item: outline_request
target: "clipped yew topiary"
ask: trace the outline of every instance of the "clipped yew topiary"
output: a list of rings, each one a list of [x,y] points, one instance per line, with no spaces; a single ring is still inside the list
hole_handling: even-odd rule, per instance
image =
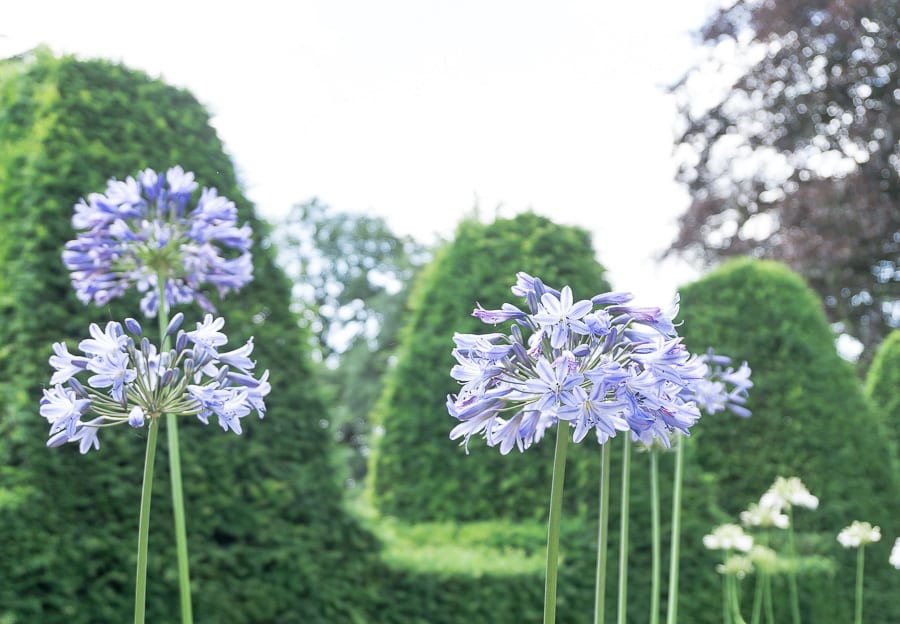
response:
[[[897,451],[897,446],[900,442],[900,330],[895,330],[887,336],[879,347],[866,378],[866,391],[878,416],[884,423],[887,430],[890,435]]]
[[[187,419],[180,429],[195,614],[200,622],[315,622],[365,621],[366,578],[374,575],[375,541],[344,513],[328,455],[328,436],[319,423],[326,411],[317,393],[304,333],[289,310],[290,286],[260,242],[266,231],[239,189],[234,169],[202,106],[189,93],[112,63],[61,58],[39,51],[24,58],[0,63],[0,328],[0,583],[0,619],[4,622],[93,623],[130,621],[132,609],[138,509],[146,431],[118,427],[101,437],[101,449],[81,457],[75,445],[46,449],[47,424],[38,414],[38,401],[51,373],[47,362],[53,341],[68,340],[71,347],[86,336],[88,324],[140,314],[135,296],[100,308],[78,303],[60,257],[64,243],[75,235],[70,223],[75,201],[89,193],[103,191],[107,178],[133,175],[147,166],[161,171],[176,163],[195,173],[200,185],[213,186],[237,204],[240,216],[255,229],[254,282],[218,306],[232,340],[238,344],[254,334],[259,370],[270,369],[272,389],[266,420],[247,423],[243,437]],[[178,607],[165,442],[161,435],[150,530],[148,622],[177,622]],[[187,328],[202,318],[201,310],[184,307]]]
[[[499,219],[488,225],[469,219],[460,224],[454,239],[442,249],[421,274],[411,296],[409,315],[397,353],[397,363],[385,382],[385,390],[374,414],[374,423],[383,429],[371,462],[370,480],[375,503],[382,513],[412,521],[543,518],[548,503],[554,444],[545,440],[521,454],[516,449],[506,456],[480,442],[469,444],[469,454],[448,436],[455,422],[446,411],[446,396],[458,390],[458,383],[450,377],[454,333],[487,333],[491,328],[470,315],[477,302],[488,309],[499,308],[504,302],[523,303],[510,293],[517,272],[524,271],[557,288],[570,284],[577,299],[587,298],[609,289],[602,266],[597,262],[587,230],[558,224],[530,212],[508,219]],[[598,483],[599,449],[587,443],[569,454],[569,484]]]
[[[691,557],[711,559],[699,553],[702,534],[725,519],[736,520],[739,512],[760,497],[777,476],[799,476],[821,502],[818,511],[797,510],[795,518],[801,553],[832,556],[838,568],[833,579],[821,574],[800,581],[804,621],[848,622],[853,604],[854,557],[839,547],[834,537],[855,518],[881,525],[884,535],[896,535],[900,529],[900,468],[887,440],[883,421],[870,408],[851,366],[836,354],[833,335],[816,296],[797,275],[778,263],[743,259],[725,265],[682,290],[683,334],[691,351],[704,351],[708,346],[752,365],[754,384],[748,405],[754,415],[745,421],[722,415],[706,417],[695,427],[689,448],[690,467],[717,489],[715,507],[707,510],[687,509],[683,552],[687,561],[683,587],[689,592],[715,592],[720,583],[714,573],[697,568]],[[883,543],[868,547],[866,575],[866,620],[889,622],[896,616],[896,597],[900,584],[896,571],[886,565],[890,544]],[[689,622],[717,621],[696,610],[686,594],[680,611]],[[780,597],[778,620],[790,621],[785,592]]]

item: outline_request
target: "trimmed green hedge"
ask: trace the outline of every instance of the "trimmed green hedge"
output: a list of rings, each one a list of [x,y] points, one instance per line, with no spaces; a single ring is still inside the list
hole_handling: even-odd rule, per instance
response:
[[[47,450],[47,423],[37,414],[41,389],[49,382],[51,342],[67,339],[73,348],[86,334],[88,324],[137,314],[136,297],[98,308],[77,302],[60,257],[64,243],[75,236],[69,221],[78,198],[104,189],[108,177],[124,178],[148,166],[163,170],[176,163],[196,173],[197,180],[235,201],[241,215],[255,230],[254,282],[219,306],[233,344],[254,335],[259,369],[270,368],[272,388],[266,420],[248,423],[241,438],[189,420],[180,428],[195,615],[198,622],[322,622],[367,621],[367,578],[378,576],[377,542],[341,509],[341,495],[328,454],[330,436],[319,424],[325,410],[317,391],[305,334],[289,310],[291,287],[260,242],[266,231],[239,189],[234,169],[202,106],[189,93],[112,63],[53,57],[42,50],[24,60],[0,63],[0,285],[0,559],[0,620],[9,623],[119,623],[131,619],[136,534],[145,431],[117,428],[101,436],[101,450],[81,457],[74,445]],[[161,435],[151,522],[148,603],[148,622],[177,622],[178,609],[165,442]],[[202,318],[199,309],[184,309],[187,326]]]
[[[448,374],[455,361],[451,354],[454,333],[487,333],[491,328],[470,315],[477,301],[490,310],[506,302],[523,303],[510,293],[517,271],[526,271],[558,289],[569,283],[577,298],[587,298],[609,289],[602,266],[596,262],[588,231],[580,228],[558,225],[531,212],[508,219],[499,219],[487,225],[471,220],[461,223],[454,238],[423,271],[413,289],[407,323],[401,335],[395,368],[389,373],[372,421],[383,429],[383,435],[376,439],[369,477],[375,504],[382,513],[411,521],[513,519],[544,518],[548,498],[554,445],[546,440],[521,454],[516,450],[506,456],[476,440],[469,445],[469,454],[448,437],[454,423],[445,406],[446,397],[460,387]],[[589,450],[574,449],[570,456],[570,483],[598,482],[599,451],[595,443]]]
[[[866,378],[866,392],[872,402],[878,416],[883,422],[892,439],[895,453],[900,445],[900,330],[895,330],[887,336],[879,347]]]
[[[718,518],[709,511],[692,514],[685,529],[685,549],[699,549],[702,534],[724,519],[736,520],[738,513],[767,489],[777,475],[799,476],[821,501],[818,511],[798,510],[795,515],[797,530],[808,533],[799,542],[803,552],[831,556],[839,566],[835,578],[822,577],[800,580],[805,622],[843,622],[852,619],[854,558],[836,543],[837,532],[856,518],[879,524],[887,537],[900,532],[900,466],[887,441],[884,423],[869,406],[851,366],[836,354],[833,335],[817,298],[798,276],[778,263],[742,259],[725,265],[682,290],[683,334],[690,349],[698,352],[710,347],[751,364],[754,384],[748,404],[754,416],[743,421],[727,415],[702,418],[691,441],[692,469],[715,486]],[[890,546],[886,541],[867,548],[866,589],[866,619],[875,622],[892,622],[898,612],[894,596],[900,594],[900,577],[886,563]],[[711,593],[719,584],[714,574],[696,575],[691,571],[681,585],[693,593],[695,586]],[[707,621],[685,599],[683,613],[689,622]],[[776,619],[789,619],[787,610]]]

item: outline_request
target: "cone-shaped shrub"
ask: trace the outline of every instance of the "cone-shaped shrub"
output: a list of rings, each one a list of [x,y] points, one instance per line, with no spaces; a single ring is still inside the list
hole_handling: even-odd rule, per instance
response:
[[[421,274],[411,296],[409,315],[397,353],[397,364],[389,374],[373,422],[384,430],[372,458],[370,478],[376,504],[381,512],[414,521],[507,518],[543,518],[546,510],[553,459],[553,441],[544,440],[521,455],[516,449],[506,456],[480,442],[469,443],[469,454],[447,436],[456,422],[447,412],[446,397],[460,387],[450,376],[454,332],[485,332],[485,324],[470,315],[477,302],[491,310],[506,302],[521,303],[509,292],[518,271],[524,271],[559,289],[568,283],[579,300],[609,290],[602,266],[596,262],[588,231],[575,227],[559,225],[532,213],[523,213],[511,219],[499,219],[488,225],[472,220],[462,222],[453,240],[443,248]],[[592,437],[570,453],[569,483],[598,483],[599,448]]]
[[[6,622],[93,623],[130,621],[132,607],[138,510],[146,430],[116,429],[101,436],[101,449],[81,457],[75,445],[46,449],[47,423],[38,414],[38,402],[51,372],[47,362],[53,341],[68,340],[72,346],[86,335],[88,323],[139,315],[137,297],[88,308],[77,301],[60,257],[65,242],[75,236],[70,222],[77,199],[104,190],[109,177],[124,178],[148,167],[163,171],[176,163],[193,172],[201,186],[213,186],[237,204],[240,223],[249,222],[255,231],[254,282],[218,306],[233,341],[242,342],[254,334],[259,370],[270,369],[272,388],[266,420],[246,423],[243,437],[185,420],[180,429],[195,614],[201,622],[350,622],[359,605],[348,599],[363,594],[374,542],[341,511],[339,489],[330,470],[322,406],[311,377],[306,337],[289,310],[290,286],[260,242],[266,232],[238,187],[234,169],[202,106],[188,93],[117,65],[96,61],[84,62],[39,52],[24,59],[0,63],[0,339],[0,578],[0,620]],[[149,571],[148,622],[177,622],[178,606],[165,442],[161,440],[151,518]],[[184,307],[186,327],[203,318],[200,309]]]
[[[718,488],[717,510],[686,509],[685,537],[682,551],[688,562],[682,585],[686,591],[715,592],[719,582],[712,573],[702,578],[691,557],[703,558],[700,538],[714,525],[728,519],[735,521],[739,512],[758,499],[778,475],[800,477],[821,502],[817,512],[798,510],[794,517],[802,551],[833,557],[839,567],[833,581],[820,577],[801,582],[801,602],[806,614],[804,621],[836,622],[849,620],[852,607],[853,561],[834,541],[838,531],[856,518],[880,525],[887,536],[900,530],[900,471],[886,439],[883,421],[872,412],[850,365],[836,354],[833,335],[817,298],[798,276],[778,263],[743,259],[729,263],[682,290],[683,334],[691,351],[704,351],[708,346],[752,365],[754,384],[748,405],[754,415],[745,421],[722,415],[701,420],[690,443],[691,470],[697,470]],[[876,544],[868,548],[867,559],[880,562],[866,567],[866,621],[891,621],[896,615],[895,597],[900,583],[895,570],[879,563],[887,561],[889,544]],[[681,612],[689,622],[706,621],[684,594]],[[786,601],[778,621],[789,621]]]

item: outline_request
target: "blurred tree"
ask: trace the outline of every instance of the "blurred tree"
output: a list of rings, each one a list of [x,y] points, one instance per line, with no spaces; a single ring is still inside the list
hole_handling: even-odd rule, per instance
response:
[[[293,207],[288,216],[276,224],[271,235],[280,263],[294,282],[294,304],[297,312],[309,323],[314,335],[314,347],[326,364],[321,378],[329,403],[330,426],[344,451],[343,464],[349,467],[348,484],[353,485],[364,477],[367,468],[368,438],[368,416],[382,390],[382,379],[389,366],[406,304],[409,286],[418,271],[431,256],[427,248],[410,237],[395,234],[383,218],[357,213],[336,211],[315,199]]]
[[[679,179],[689,187],[692,202],[680,221],[680,233],[670,250],[691,254],[708,264],[727,256],[744,255],[780,259],[802,274],[824,301],[829,318],[868,347],[878,343],[891,327],[900,325],[900,124],[900,32],[897,0],[810,0],[806,2],[743,0],[715,14],[699,34],[711,47],[710,59],[686,75],[673,89],[678,101],[681,125],[677,148],[681,158]],[[734,85],[709,107],[710,95],[729,76],[738,76]]]

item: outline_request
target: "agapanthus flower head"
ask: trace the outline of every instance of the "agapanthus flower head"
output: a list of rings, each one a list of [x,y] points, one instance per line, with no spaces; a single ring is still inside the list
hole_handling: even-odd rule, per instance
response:
[[[498,446],[503,454],[517,447],[521,452],[540,440],[547,429],[561,421],[573,428],[573,439],[580,443],[592,430],[601,444],[621,431],[648,445],[658,442],[668,447],[674,431],[688,435],[690,428],[700,417],[702,409],[742,407],[749,386],[749,368],[744,365],[737,371],[717,366],[716,388],[709,388],[711,369],[705,358],[690,354],[677,335],[674,317],[678,309],[677,301],[668,309],[628,306],[632,296],[617,291],[578,300],[570,287],[551,288],[536,277],[520,272],[511,292],[525,299],[524,308],[506,302],[496,311],[477,306],[472,315],[489,324],[511,323],[509,333],[455,334],[453,354],[457,362],[450,375],[462,385],[458,393],[447,398],[448,411],[458,422],[449,435],[467,445],[472,436],[483,435],[489,446]]]
[[[730,523],[717,526],[712,532],[703,537],[703,543],[706,548],[712,550],[719,550],[749,552],[753,545],[753,537],[745,533],[740,525]]]
[[[852,524],[841,530],[837,537],[837,541],[845,548],[858,548],[862,546],[880,541],[881,537],[880,527],[874,526],[867,522],[853,521]]]
[[[786,478],[779,476],[770,488],[760,499],[760,505],[781,510],[796,507],[801,507],[813,510],[817,509],[820,500],[810,492],[798,477]]]
[[[890,555],[889,562],[892,566],[900,570],[900,538],[897,538],[894,544]]]
[[[62,255],[78,297],[85,304],[105,305],[110,300],[121,296],[133,285],[144,294],[140,308],[148,316],[155,316],[160,306],[158,279],[164,279],[162,308],[167,311],[174,305],[196,301],[204,310],[214,312],[214,306],[204,291],[213,287],[220,298],[230,291],[239,289],[252,280],[251,231],[249,225],[237,226],[237,210],[233,202],[218,195],[215,188],[204,188],[196,206],[189,208],[190,199],[197,186],[193,174],[175,166],[164,175],[148,169],[124,181],[110,180],[104,194],[93,193],[76,204],[72,224],[79,232],[76,239],[67,243]]]
[[[755,503],[751,504],[748,509],[740,513],[741,523],[747,527],[754,527],[787,529],[790,524],[789,516],[783,513],[780,506],[771,505],[771,501],[767,500],[765,502]]]
[[[759,544],[754,544],[748,555],[754,566],[763,572],[773,574],[777,572],[780,566],[780,561],[776,552],[772,548]]]
[[[124,424],[140,429],[148,420],[164,415],[196,416],[207,425],[210,416],[215,416],[223,430],[242,434],[241,419],[255,410],[261,419],[265,413],[264,397],[270,392],[267,370],[258,380],[251,375],[256,363],[248,358],[253,346],[252,339],[242,347],[229,352],[219,352],[228,339],[221,331],[224,321],[208,314],[193,332],[178,331],[174,348],[161,353],[146,337],[142,338],[140,325],[131,318],[125,325],[112,321],[103,329],[92,323],[89,329],[91,337],[80,342],[78,346],[83,355],[71,355],[63,342],[54,344],[50,364],[56,371],[40,402],[40,413],[50,424],[48,446],[58,446],[67,442],[79,442],[82,454],[99,446],[98,432],[101,428]]]
[[[754,562],[749,556],[732,554],[725,559],[724,563],[716,565],[716,571],[725,576],[733,576],[741,580],[748,575],[753,573],[754,569]]]

